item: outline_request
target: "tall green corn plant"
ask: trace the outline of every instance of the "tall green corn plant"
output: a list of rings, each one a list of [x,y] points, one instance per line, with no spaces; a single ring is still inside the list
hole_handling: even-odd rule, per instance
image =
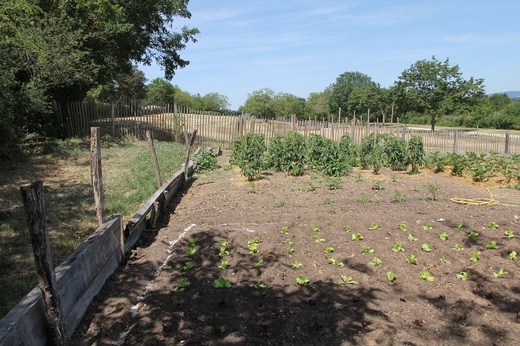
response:
[[[385,165],[392,170],[397,171],[402,171],[407,169],[409,162],[408,152],[408,148],[406,140],[402,138],[393,136],[388,139],[389,140],[385,143],[384,148]]]
[[[408,149],[409,161],[412,167],[410,174],[419,174],[419,166],[424,162],[425,152],[423,144],[423,140],[421,136],[414,135],[409,141],[408,144]]]

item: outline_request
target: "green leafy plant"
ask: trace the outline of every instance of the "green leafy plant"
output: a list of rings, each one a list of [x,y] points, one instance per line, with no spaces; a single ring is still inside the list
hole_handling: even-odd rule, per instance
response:
[[[325,242],[326,240],[325,238],[321,238],[318,234],[316,234],[312,237],[314,237],[316,243],[318,243]]]
[[[487,244],[486,248],[489,249],[494,250],[492,249],[497,249],[498,247],[497,243],[495,242],[497,241],[491,241]]]
[[[439,238],[443,241],[445,241],[449,239],[449,235],[445,232],[441,232],[439,235]]]
[[[502,278],[508,275],[508,272],[506,271],[502,268],[501,267],[499,271],[495,273],[495,271],[493,274],[495,278]]]
[[[372,223],[370,227],[368,227],[368,230],[376,230],[378,229],[378,225],[376,223]]]
[[[426,244],[423,244],[421,245],[421,249],[426,252],[431,252],[431,250],[428,244],[424,243]]]
[[[456,251],[460,251],[464,249],[458,244],[455,244],[453,249]]]
[[[221,260],[221,262],[219,266],[217,267],[221,269],[226,269],[229,265],[229,260]]]
[[[424,163],[425,152],[423,144],[423,140],[421,136],[415,135],[410,138],[408,145],[408,160],[411,165],[411,169],[410,174],[419,174],[419,166]]]
[[[400,230],[405,232],[409,230],[408,229],[406,223],[400,223],[398,226]]]
[[[356,285],[358,284],[358,282],[353,280],[351,276],[340,275],[342,276],[341,277],[339,281],[339,284]]]
[[[376,257],[374,257],[372,261],[368,264],[375,266],[379,266],[378,265],[382,264],[382,262],[380,258]]]
[[[247,245],[249,252],[253,254],[255,253],[259,253],[258,244],[259,246],[260,239],[257,237],[254,238],[248,241],[248,245]]]
[[[451,261],[443,257],[442,256],[440,260],[438,260],[442,263],[449,264],[451,264]]]
[[[194,247],[195,245],[196,247],[197,241],[197,240],[193,238],[188,240],[190,241],[189,242],[190,246]]]
[[[262,265],[263,263],[264,265],[264,261],[263,258],[261,258],[254,264],[256,268],[257,267],[258,267]]]
[[[182,278],[177,281],[177,285],[175,288],[176,291],[180,291],[181,292],[185,290],[190,284],[188,278]]]
[[[334,252],[334,248],[330,246],[329,246],[325,249],[325,253],[329,253]]]
[[[515,237],[514,232],[511,230],[506,230],[504,233],[504,234],[507,238],[511,238],[510,239]]]
[[[517,252],[513,250],[513,251],[510,252],[508,256],[510,260],[514,260],[513,261],[517,259]]]
[[[351,228],[348,226],[344,226],[344,228],[345,232],[350,233],[351,232]]]
[[[220,247],[219,252],[219,256],[229,255],[229,251],[227,249],[227,245],[228,247],[229,243],[227,240],[223,239],[222,238],[219,242]]]
[[[423,268],[422,272],[419,275],[419,276],[422,280],[426,280],[432,282],[430,281],[434,281],[434,278],[430,273],[427,268]]]
[[[293,270],[294,269],[298,269],[303,267],[303,264],[295,260],[292,265]]]
[[[307,277],[301,274],[296,278],[296,281],[298,285],[302,285],[306,284],[310,282],[310,279]]]
[[[468,234],[468,237],[474,239],[478,238],[479,234],[479,233],[474,231],[470,231]]]
[[[374,253],[374,249],[373,249],[368,246],[363,245],[363,254],[370,254]]]
[[[316,232],[320,232],[320,227],[314,225],[313,227],[312,225],[312,231],[316,233]]]
[[[409,234],[407,239],[409,240],[407,241],[417,241],[418,239],[419,238],[415,238],[412,234]]]
[[[353,241],[362,240],[363,238],[363,236],[359,233],[356,233],[352,234],[352,239]]]
[[[424,225],[422,226],[423,230],[431,230],[433,229],[431,223],[426,224],[428,225]]]
[[[284,228],[283,226],[281,232],[286,235],[288,234],[288,226],[284,226]]]
[[[461,230],[463,227],[463,223],[461,222],[457,222],[456,225],[456,227],[454,227],[458,230]]]
[[[390,271],[386,271],[386,277],[388,281],[392,284],[394,283],[397,278],[397,275],[394,273]]]
[[[267,287],[267,285],[261,281],[259,281],[252,285],[253,288],[258,289],[262,289]]]
[[[493,221],[491,222],[489,222],[488,227],[490,229],[498,229],[499,227],[497,223]]]
[[[265,167],[264,156],[266,148],[264,136],[263,134],[246,133],[246,135],[235,138],[230,159],[230,163],[240,167],[242,175],[248,179],[248,181],[253,181],[260,178],[262,169]]]
[[[372,190],[382,190],[384,189],[383,185],[385,181],[383,180],[375,180],[374,184],[372,186]]]
[[[401,243],[397,243],[393,245],[392,250],[393,252],[397,252],[404,251],[404,250]]]
[[[479,260],[481,253],[477,251],[478,252],[472,252],[470,259],[471,262],[477,262]]]
[[[180,269],[183,271],[187,271],[193,268],[194,264],[193,262],[189,261],[184,263],[186,264]]]
[[[450,153],[447,157],[447,162],[451,167],[451,175],[456,176],[461,176],[462,178],[465,168],[466,170],[467,164],[467,160],[465,156],[458,154],[454,153]]]
[[[396,203],[400,203],[404,201],[404,196],[401,191],[397,190],[396,189],[393,195],[393,199]]]
[[[189,256],[193,256],[197,253],[197,249],[194,247],[189,246],[187,247],[186,248],[186,252]]]
[[[218,166],[218,161],[215,154],[212,150],[203,150],[196,156],[197,158],[197,163],[196,168],[195,168],[197,172],[206,172],[218,169],[219,165]]]
[[[329,261],[330,264],[336,266],[344,267],[344,263],[343,262],[339,262],[334,258],[330,258]]]
[[[230,281],[222,277],[220,277],[213,281],[213,287],[216,288],[230,288],[232,285]]]
[[[286,248],[287,253],[290,255],[294,253],[295,251],[295,249],[289,246]]]
[[[439,185],[434,183],[430,183],[426,184],[426,189],[430,192],[431,196],[431,200],[434,201],[437,199],[437,196],[440,189]]]
[[[406,260],[407,263],[410,264],[415,265],[417,264],[417,260],[416,255],[415,257],[412,253]]]
[[[462,280],[465,281],[468,279],[469,275],[469,273],[467,272],[461,271],[463,272],[458,273],[456,276],[457,278]]]

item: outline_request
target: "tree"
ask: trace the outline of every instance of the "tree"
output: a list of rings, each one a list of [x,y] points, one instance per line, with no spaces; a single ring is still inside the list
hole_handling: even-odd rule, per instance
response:
[[[303,118],[305,113],[305,107],[306,103],[305,99],[288,93],[279,93],[274,96],[273,101],[273,105],[275,112],[277,118],[286,118],[290,117],[294,115],[298,116],[299,118]]]
[[[250,94],[248,94],[248,98],[242,108],[243,111],[254,115],[260,117],[275,118],[276,113],[273,101],[275,94],[273,90],[268,88],[258,90],[254,91]]]
[[[311,93],[307,99],[306,106],[306,117],[321,119],[326,119],[330,116],[328,104],[330,93],[328,89],[324,91],[319,93]]]
[[[199,101],[200,101],[202,109],[201,110],[218,112],[222,112],[226,110],[230,105],[226,96],[220,94],[216,92],[212,92],[214,93],[209,93],[201,97]]]
[[[332,113],[337,114],[340,108],[344,111],[351,111],[348,106],[349,97],[354,89],[366,86],[376,86],[369,76],[366,75],[359,72],[345,72],[338,77],[335,83],[329,86],[330,91],[329,102],[329,111]]]
[[[176,90],[174,86],[168,81],[162,78],[154,78],[148,86],[147,98],[147,102],[151,104],[156,103],[162,103],[173,104],[175,100]]]
[[[436,118],[441,115],[453,113],[456,108],[469,103],[474,102],[478,98],[483,96],[483,80],[471,77],[468,81],[463,78],[458,65],[451,66],[447,58],[443,63],[433,56],[431,60],[420,60],[415,63],[408,69],[402,72],[395,84],[395,85],[401,96],[401,104],[408,110],[422,112],[429,115],[431,120],[431,130],[434,131]]]

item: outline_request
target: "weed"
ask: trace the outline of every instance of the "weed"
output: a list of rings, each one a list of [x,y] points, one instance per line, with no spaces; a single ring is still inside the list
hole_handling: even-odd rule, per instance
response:
[[[394,283],[394,282],[397,278],[396,274],[394,274],[394,273],[390,271],[386,271],[386,277],[388,281],[392,284]]]
[[[422,280],[426,280],[431,282],[434,281],[434,278],[430,273],[427,268],[423,268],[422,272],[419,275],[419,276]]]
[[[175,290],[181,292],[185,290],[190,284],[188,278],[182,278],[177,281],[177,285],[175,288]]]
[[[325,253],[330,253],[334,252],[334,248],[330,246],[325,249]]]
[[[262,266],[260,265],[264,264],[264,262],[263,258],[260,258],[254,265],[257,267]]]
[[[417,264],[417,260],[416,255],[415,257],[412,253],[406,260],[407,263],[410,264],[415,265]]]
[[[379,266],[378,265],[382,264],[382,262],[380,258],[376,257],[374,257],[372,261],[368,264],[375,266]]]
[[[440,189],[439,185],[434,183],[429,183],[425,185],[426,189],[430,192],[431,196],[431,200],[434,201],[437,199],[437,196]]]
[[[361,194],[359,198],[358,197],[358,202],[362,204],[366,204],[370,202],[370,201],[369,197],[365,194]]]
[[[284,226],[284,228],[283,226],[281,232],[286,235],[288,234],[288,226]]]
[[[508,275],[508,272],[506,271],[502,268],[500,268],[500,270],[496,273],[494,272],[493,274],[495,278],[502,278]]]
[[[456,276],[457,278],[462,280],[465,281],[468,279],[469,275],[469,273],[464,271],[459,273]]]
[[[352,239],[353,241],[362,240],[363,238],[363,236],[359,233],[356,233],[352,234]]]
[[[470,231],[468,234],[468,237],[472,239],[474,239],[478,238],[479,234],[479,233],[474,231]]]
[[[401,252],[405,250],[402,248],[402,244],[400,243],[398,243],[393,245],[392,250],[394,252]]]
[[[275,208],[279,208],[284,207],[285,204],[283,200],[278,200],[274,205]]]
[[[510,239],[515,237],[514,232],[511,230],[506,230],[504,233],[504,234],[507,238],[511,238]]]
[[[232,285],[230,281],[222,277],[220,277],[213,281],[213,287],[216,288],[230,288]]]
[[[189,246],[187,247],[186,248],[186,252],[189,256],[193,256],[197,253],[197,249],[194,247]]]
[[[332,177],[327,179],[328,188],[332,191],[340,189],[341,185],[341,178],[337,177],[332,178]]]
[[[194,267],[194,263],[190,261],[184,263],[186,264],[180,269],[183,271],[187,271],[193,268]]]
[[[301,274],[296,278],[296,281],[298,285],[302,285],[306,284],[310,282],[310,279],[307,277]]]
[[[348,226],[344,226],[344,228],[345,232],[350,233],[351,232],[351,228]]]
[[[393,195],[393,199],[396,203],[400,203],[403,202],[404,198],[404,196],[399,190],[395,190],[394,194]]]
[[[517,259],[517,252],[513,250],[513,251],[510,252],[508,256],[510,260],[514,260],[513,261]]]
[[[395,174],[391,174],[391,181],[395,183],[396,182],[398,181],[397,175]]]
[[[498,229],[499,227],[497,223],[492,221],[493,222],[489,222],[488,227],[490,229]]]
[[[384,189],[383,185],[385,181],[383,180],[376,180],[373,185],[372,188],[372,190],[382,190]]]
[[[324,200],[323,204],[326,205],[327,205],[331,206],[335,204],[335,201],[329,198],[328,198]]]
[[[439,235],[439,238],[443,241],[445,241],[449,239],[449,235],[445,232],[441,232]]]
[[[358,282],[353,280],[352,277],[348,277],[344,275],[341,275],[341,280],[340,278],[339,284],[344,284],[357,285],[358,283]]]
[[[496,242],[497,241],[491,241],[487,244],[486,248],[489,249],[493,250],[498,248],[498,246]]]
[[[422,244],[421,247],[422,250],[426,252],[431,252],[431,250],[428,244]]]
[[[294,269],[298,269],[303,267],[303,264],[295,260],[292,265],[293,270]]]
[[[262,289],[267,287],[266,284],[261,281],[259,281],[251,286],[254,288],[257,289]]]
[[[368,246],[363,245],[363,254],[370,254],[374,253],[374,249],[373,249]]]
[[[362,174],[358,172],[356,176],[356,182],[363,182],[364,180]]]
[[[481,253],[477,251],[478,252],[472,252],[470,259],[471,262],[477,262],[479,260]]]

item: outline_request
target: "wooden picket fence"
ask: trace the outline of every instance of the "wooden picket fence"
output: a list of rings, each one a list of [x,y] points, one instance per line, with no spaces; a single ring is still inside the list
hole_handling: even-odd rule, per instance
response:
[[[70,137],[79,137],[88,136],[91,127],[100,127],[102,133],[117,137],[124,136],[145,139],[146,131],[152,131],[156,140],[175,141],[184,141],[184,133],[197,129],[198,133],[195,145],[203,147],[209,146],[230,149],[235,138],[250,132],[264,134],[267,144],[270,138],[279,135],[283,136],[291,131],[297,131],[307,136],[312,133],[318,134],[333,140],[338,140],[347,133],[354,142],[359,144],[364,137],[374,133],[388,133],[408,140],[415,135],[422,136],[426,152],[438,151],[443,154],[453,152],[461,154],[471,151],[478,153],[496,152],[502,154],[520,154],[520,136],[506,133],[494,134],[477,131],[438,130],[434,132],[397,123],[369,123],[360,121],[351,116],[345,116],[331,120],[319,120],[315,119],[299,120],[294,116],[288,119],[270,119],[238,114],[222,114],[194,111],[187,109],[177,109],[174,105],[164,104],[143,106],[137,103],[83,101],[69,103],[62,107],[56,106],[56,110],[63,121],[65,130]]]

